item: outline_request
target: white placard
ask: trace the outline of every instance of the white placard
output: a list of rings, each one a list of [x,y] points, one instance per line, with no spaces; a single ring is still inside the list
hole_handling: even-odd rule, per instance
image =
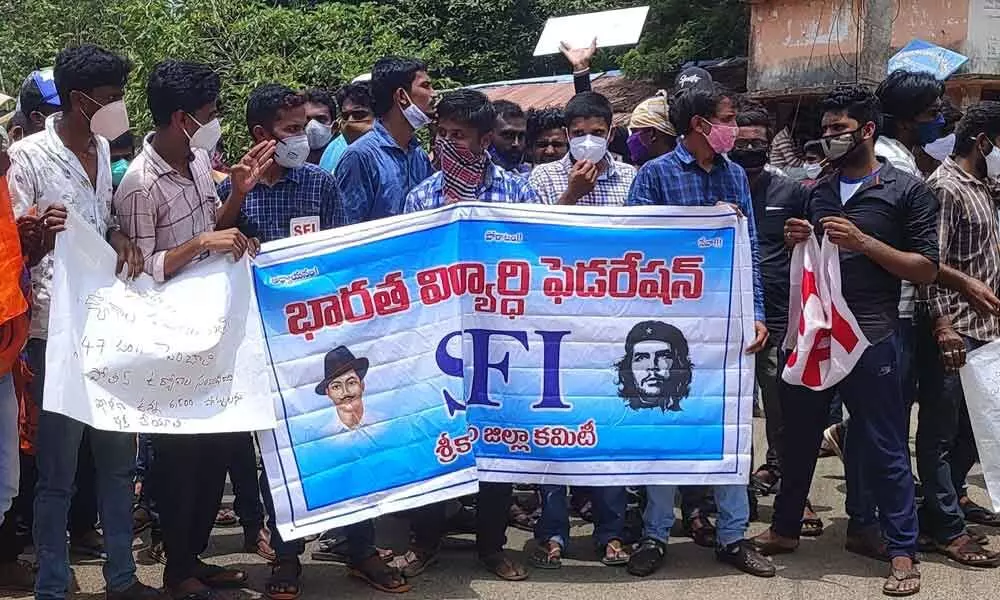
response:
[[[596,36],[598,47],[606,47],[633,44],[639,40],[649,9],[648,5],[634,8],[605,11],[548,19],[533,54],[537,56],[560,53],[560,42],[564,41],[575,47],[589,46]]]
[[[70,211],[66,229],[56,240],[43,407],[104,430],[185,434],[260,430],[273,428],[276,422],[271,395],[271,380],[254,290],[250,278],[248,257],[237,263],[221,255],[191,266],[167,284],[156,284],[147,274],[128,284],[115,277],[116,253],[83,219]]]
[[[960,369],[962,386],[979,454],[979,458],[988,492],[994,511],[1000,511],[1000,371],[997,367],[1000,362],[1000,341],[995,341],[968,353],[967,364]]]

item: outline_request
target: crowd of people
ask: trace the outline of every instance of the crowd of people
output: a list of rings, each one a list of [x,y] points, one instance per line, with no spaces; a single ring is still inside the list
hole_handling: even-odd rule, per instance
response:
[[[273,564],[264,592],[271,600],[294,600],[301,594],[303,540],[284,540],[276,529],[270,492],[249,433],[141,436],[98,430],[44,408],[44,371],[60,359],[45,354],[55,241],[72,209],[116,251],[122,278],[145,273],[162,283],[212,254],[253,255],[261,243],[464,201],[603,206],[734,206],[748,223],[753,252],[754,339],[750,341],[766,424],[766,461],[745,485],[570,488],[544,484],[526,496],[510,484],[488,483],[457,512],[440,503],[404,513],[410,550],[399,555],[377,548],[373,521],[364,521],[324,535],[314,558],[342,560],[352,574],[380,591],[398,593],[438,561],[443,536],[458,529],[475,534],[477,555],[488,572],[512,582],[529,577],[526,566],[504,550],[508,525],[532,529],[537,543],[528,560],[534,568],[557,569],[568,546],[571,509],[594,522],[593,541],[600,561],[642,578],[662,568],[678,502],[685,532],[725,564],[756,577],[775,576],[771,555],[794,553],[802,536],[820,536],[824,526],[807,499],[818,457],[835,454],[845,461],[849,523],[846,550],[890,564],[883,592],[898,597],[920,591],[917,549],[940,553],[965,566],[994,567],[1000,558],[974,524],[1000,528],[1000,517],[969,499],[966,479],[978,456],[958,372],[971,350],[1000,337],[1000,222],[1000,102],[986,102],[946,112],[943,84],[929,74],[895,71],[875,90],[859,84],[838,86],[820,102],[820,137],[801,148],[785,139],[775,148],[772,117],[762,106],[725,89],[699,68],[683,73],[674,87],[638,104],[623,135],[608,99],[590,89],[589,51],[567,49],[578,93],[563,106],[529,110],[469,88],[437,93],[424,62],[390,56],[375,63],[369,81],[356,81],[336,91],[295,90],[279,84],[260,85],[246,103],[246,126],[254,144],[231,166],[224,163],[219,112],[221,80],[211,66],[167,59],[150,70],[145,96],[154,131],[133,136],[123,100],[131,65],[100,46],[82,45],[60,51],[53,68],[29,74],[4,132],[0,194],[0,459],[0,587],[32,591],[39,600],[63,600],[74,588],[67,548],[103,558],[108,600],[213,600],[216,589],[246,586],[247,573],[201,560],[214,525],[242,525],[246,549]],[[842,382],[822,392],[783,382],[791,248],[815,234],[839,245],[844,299],[871,345]],[[165,564],[162,591],[137,580],[132,542],[144,530],[151,530],[150,555]],[[746,538],[759,495],[776,494],[773,521],[765,533]],[[912,403],[919,404],[914,478],[908,444]],[[220,505],[227,476],[236,494],[233,510]],[[18,560],[28,543],[35,547],[35,566]],[[416,134],[430,128],[429,153]]]

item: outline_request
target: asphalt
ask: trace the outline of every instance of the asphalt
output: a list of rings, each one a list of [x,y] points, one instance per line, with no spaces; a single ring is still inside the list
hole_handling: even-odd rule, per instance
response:
[[[795,600],[855,600],[883,598],[880,588],[888,566],[844,552],[845,520],[843,467],[835,457],[820,460],[811,496],[815,508],[825,522],[825,532],[820,538],[804,540],[797,553],[774,558],[779,571],[774,579],[760,579],[745,575],[717,562],[711,550],[700,548],[686,538],[671,539],[664,568],[646,579],[637,579],[619,568],[605,567],[594,560],[587,537],[592,526],[574,522],[570,552],[559,571],[530,570],[529,580],[515,583],[498,581],[479,566],[472,551],[460,548],[445,549],[438,565],[411,581],[413,590],[400,599],[515,599],[563,598],[578,600],[627,598],[631,600],[733,600],[756,599]],[[922,599],[1000,599],[1000,569],[978,570],[960,566],[937,555],[921,555],[923,579]],[[314,562],[308,556],[315,543],[307,547],[303,584],[303,600],[390,598],[349,577],[344,566]],[[237,566],[248,571],[251,583],[246,590],[224,593],[232,600],[258,599],[270,569],[262,558],[242,553],[242,529],[215,529],[205,559],[212,563]],[[76,598],[104,598],[100,560],[73,559],[73,568],[81,590]],[[135,540],[139,578],[149,585],[161,586],[162,567],[147,557],[148,534]],[[524,532],[509,528],[507,548],[522,554],[531,537]],[[771,514],[772,496],[761,499],[760,520],[751,524],[751,535],[764,530]],[[970,478],[974,500],[987,504],[983,480],[977,469]],[[762,421],[756,422],[757,449],[764,449]],[[1000,530],[993,530],[992,546],[1000,549]],[[25,595],[0,595],[0,600],[29,597]]]

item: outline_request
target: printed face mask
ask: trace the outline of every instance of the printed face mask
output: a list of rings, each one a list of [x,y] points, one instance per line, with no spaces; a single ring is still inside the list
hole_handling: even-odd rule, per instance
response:
[[[275,147],[275,151],[274,158],[276,163],[283,167],[293,169],[302,166],[306,161],[308,157],[310,149],[308,138],[306,134],[302,134],[279,140]]]

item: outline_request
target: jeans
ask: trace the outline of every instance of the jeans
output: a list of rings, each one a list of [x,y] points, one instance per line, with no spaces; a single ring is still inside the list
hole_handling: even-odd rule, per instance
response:
[[[746,485],[717,485],[712,487],[718,511],[717,528],[717,545],[726,546],[744,539],[749,520],[749,502]],[[674,508],[677,485],[652,485],[647,487],[647,504],[643,514],[644,536],[666,543],[675,519]]]
[[[782,403],[787,422],[797,424],[785,430],[783,477],[782,487],[775,501],[772,529],[782,537],[797,539],[800,535],[802,514],[814,473],[823,430],[826,426],[831,396],[839,392],[851,414],[851,419],[846,446],[859,457],[858,483],[872,490],[879,512],[879,519],[890,556],[914,556],[916,552],[917,530],[914,490],[906,437],[908,404],[902,396],[897,335],[893,334],[869,347],[849,375],[833,388],[819,392],[782,382]]]
[[[769,341],[763,350],[756,355],[755,360],[756,381],[761,391],[763,408],[765,417],[765,427],[767,447],[765,465],[780,472],[781,440],[781,432],[784,426],[778,393],[779,353],[775,341]]]
[[[612,540],[621,540],[625,524],[626,492],[624,487],[592,487],[588,489],[594,512],[594,526],[593,537],[595,545],[603,552],[603,548]],[[541,516],[535,528],[534,537],[540,544],[550,541],[556,541],[562,548],[567,548],[569,540],[569,510],[566,485],[541,485],[543,507]]]
[[[276,525],[276,518],[273,500],[265,472],[261,471],[259,478],[259,486],[264,507],[269,520],[271,533],[270,544],[276,555],[278,561],[296,559],[305,551],[305,540],[301,538],[294,540],[284,541]],[[369,558],[376,553],[374,520],[366,520],[345,527],[344,531],[348,547],[348,557],[352,564],[357,564]]]
[[[35,586],[36,600],[61,599],[66,598],[70,575],[66,540],[67,520],[77,467],[77,457],[86,426],[81,422],[44,409],[43,389],[45,364],[45,340],[31,339],[27,346],[29,364],[34,374],[31,386],[33,398],[42,398],[36,444],[38,478],[35,496],[33,534],[39,568]],[[136,581],[132,547],[132,502],[131,475],[134,464],[135,448],[133,434],[91,430],[90,443],[95,461],[99,508],[107,557],[103,570],[107,588],[113,591],[123,591]]]
[[[924,500],[921,510],[921,527],[939,543],[947,543],[962,535],[965,529],[965,518],[959,503],[967,474],[976,460],[977,452],[959,373],[946,373],[939,359],[934,366],[933,389],[922,390],[916,439],[917,468],[923,486]],[[967,353],[986,343],[963,336]],[[925,333],[931,336],[929,327]]]
[[[15,394],[12,375],[8,373],[0,376],[0,525],[4,519],[4,515],[12,505],[13,500],[18,493],[19,469],[18,403]]]

